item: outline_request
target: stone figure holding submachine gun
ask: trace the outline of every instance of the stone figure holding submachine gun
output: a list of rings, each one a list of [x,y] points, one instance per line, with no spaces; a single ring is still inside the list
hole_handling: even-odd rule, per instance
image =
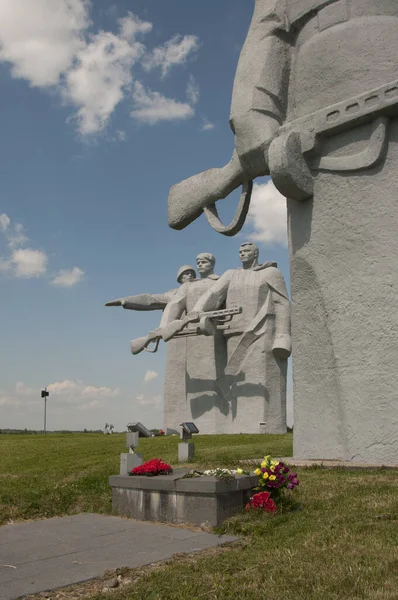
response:
[[[398,0],[255,0],[252,22],[240,56],[233,89],[230,124],[236,142],[231,161],[223,168],[210,169],[172,187],[169,197],[169,226],[180,230],[204,212],[211,226],[224,235],[234,235],[242,227],[249,207],[253,178],[270,174],[276,187],[287,199],[292,311],[294,406],[294,454],[296,458],[339,459],[362,463],[397,464],[398,382],[398,79]],[[231,224],[224,226],[219,219],[215,203],[243,185],[237,213]]]

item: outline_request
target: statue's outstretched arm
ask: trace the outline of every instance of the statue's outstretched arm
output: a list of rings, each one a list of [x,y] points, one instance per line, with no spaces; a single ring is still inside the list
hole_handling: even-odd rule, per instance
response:
[[[172,290],[163,294],[141,294],[122,298],[106,303],[105,306],[121,306],[126,309],[140,311],[163,310],[167,304],[175,294],[176,290]]]
[[[286,116],[287,96],[290,68],[290,36],[288,31],[285,0],[256,0],[254,13],[248,34],[240,55],[234,83],[230,117],[230,124],[235,136],[235,145],[240,161],[252,178],[268,174],[268,147]]]

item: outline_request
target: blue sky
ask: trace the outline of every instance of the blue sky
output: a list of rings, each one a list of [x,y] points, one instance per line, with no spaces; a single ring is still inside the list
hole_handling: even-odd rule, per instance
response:
[[[181,264],[194,263],[198,252],[212,252],[217,257],[216,272],[239,266],[238,249],[244,238],[259,241],[261,261],[275,259],[289,281],[284,201],[268,181],[258,181],[248,224],[238,238],[225,238],[212,231],[203,217],[180,233],[167,227],[167,197],[171,185],[201,170],[227,163],[233,150],[233,137],[227,124],[235,68],[252,14],[253,1],[235,0],[188,2],[184,0],[98,0],[92,2],[81,0],[0,0],[0,84],[2,88],[0,118],[1,143],[0,148],[0,427],[42,427],[43,409],[39,390],[47,384],[51,392],[48,408],[48,428],[98,428],[108,421],[121,430],[128,421],[141,420],[150,427],[162,425],[162,383],[165,359],[165,347],[155,355],[131,356],[128,342],[158,325],[159,313],[139,313],[104,307],[105,302],[117,297],[145,292],[162,292],[175,287],[176,271]],[[220,207],[223,218],[232,217],[236,195]]]

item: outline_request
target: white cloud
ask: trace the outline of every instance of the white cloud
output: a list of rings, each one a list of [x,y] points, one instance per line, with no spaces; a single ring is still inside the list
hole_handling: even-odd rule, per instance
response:
[[[23,225],[18,223],[13,224],[13,231],[7,231],[7,241],[10,248],[15,248],[23,245],[30,239],[25,235]]]
[[[11,269],[16,277],[23,278],[39,277],[45,274],[47,269],[48,258],[44,251],[29,249],[17,249],[12,254],[9,264]]]
[[[162,46],[150,52],[137,38],[152,31],[152,23],[140,20],[132,11],[118,21],[119,29],[117,33],[106,31],[91,32],[90,10],[93,6],[93,0],[0,0],[0,61],[10,64],[12,77],[25,79],[33,86],[56,91],[66,103],[77,108],[73,119],[81,136],[88,136],[103,131],[119,103],[123,101],[132,87],[134,64],[143,61],[144,69],[160,68],[163,77],[173,66],[184,64],[199,46],[198,37],[190,35],[176,35]],[[147,92],[147,101],[136,109],[136,118],[151,124],[159,121],[187,118],[194,113],[189,105],[166,98],[155,92]],[[8,227],[4,220],[0,227]],[[143,101],[139,93],[138,104]],[[195,98],[194,90],[189,93]]]
[[[17,406],[17,401],[16,399],[11,397],[3,392],[0,392],[0,408],[4,407]]]
[[[203,119],[203,122],[201,127],[201,131],[206,131],[214,129],[215,125],[207,119]]]
[[[101,427],[104,419],[108,420],[110,411],[114,414],[117,409],[113,400],[120,397],[120,389],[112,387],[89,385],[79,380],[65,380],[52,383],[46,387],[50,393],[47,404],[47,424],[51,429],[72,428],[70,429],[95,428]],[[14,388],[7,391],[0,390],[0,410],[2,426],[6,427],[33,428],[39,431],[43,426],[43,400],[40,394],[41,388],[33,388],[26,385],[23,381],[18,381]],[[82,412],[86,414],[83,418]]]
[[[266,245],[279,244],[285,246],[287,245],[287,219],[286,200],[275,187],[270,179],[266,184],[254,184],[251,204],[245,228],[244,235],[249,235],[251,240],[260,242]]]
[[[65,380],[63,381],[53,383],[47,386],[50,395],[54,395],[66,399],[70,402],[74,403],[82,399],[87,399],[90,401],[100,398],[113,398],[119,394],[120,392],[119,388],[112,388],[103,386],[99,387],[85,384],[82,380]]]
[[[162,396],[158,395],[159,396],[147,397],[142,394],[138,394],[136,398],[139,402],[140,406],[149,407],[150,407],[154,408],[159,406],[162,402]]]
[[[8,215],[4,213],[2,214],[0,214],[0,230],[4,233],[5,233],[11,221]]]
[[[117,129],[115,133],[115,136],[116,140],[121,141],[125,141],[127,137],[126,132],[123,130]]]
[[[66,75],[66,84],[63,90],[63,97],[78,107],[76,118],[80,133],[84,135],[96,133],[103,130],[115,108],[123,99],[132,82],[132,67],[142,55],[144,51],[144,47],[141,43],[130,41],[121,36],[114,35],[113,33],[102,31],[90,37],[90,41],[80,51],[76,58],[76,64]],[[122,25],[126,30],[126,22]]]
[[[26,386],[24,382],[20,381],[19,383],[18,381],[15,387],[15,392],[20,395],[27,396],[37,395],[39,392],[33,388],[30,388]]]
[[[89,2],[84,0],[19,0],[0,0],[0,60],[10,62],[12,76],[16,78],[23,78],[29,81],[32,86],[43,87],[54,86],[58,84],[62,73],[66,71],[72,64],[74,58],[84,44],[83,33],[90,24],[88,14]]]
[[[92,400],[92,401],[79,405],[79,409],[83,411],[91,410],[97,408],[101,405],[101,402],[98,400]]]
[[[187,98],[191,105],[194,105],[198,103],[200,96],[199,86],[198,85],[193,75],[190,75],[189,79],[187,84],[186,91]]]
[[[28,237],[25,235],[23,226],[19,223],[15,223],[11,221],[10,217],[5,213],[0,214],[0,230],[4,235],[7,245],[11,248],[15,248],[24,244],[28,241]]]
[[[44,251],[35,249],[22,247],[29,239],[24,232],[24,227],[19,223],[14,223],[6,213],[0,214],[0,231],[3,235],[6,243],[9,249],[9,254],[5,257],[0,257],[0,273],[5,273],[12,277],[23,278],[31,278],[44,276],[47,272],[48,256]],[[79,267],[60,270],[57,275],[51,282],[52,285],[63,287],[69,287],[74,285],[81,281],[85,274]]]
[[[185,35],[183,36],[176,34],[162,46],[156,48],[143,59],[143,68],[149,71],[155,68],[160,68],[163,77],[165,77],[173,66],[185,64],[190,56],[199,49],[199,39],[193,35]]]
[[[184,120],[194,116],[194,110],[189,104],[180,102],[176,100],[166,97],[157,92],[145,89],[141,82],[136,81],[133,87],[133,109],[131,113],[132,117],[142,122],[153,125],[161,121]]]
[[[119,20],[120,28],[120,33],[122,37],[129,41],[134,42],[137,35],[140,34],[144,34],[148,33],[152,30],[153,26],[150,22],[141,21],[136,15],[131,12],[129,12],[127,16]]]
[[[85,274],[84,271],[77,267],[70,269],[61,269],[58,274],[50,283],[55,286],[62,287],[71,287],[83,280]]]
[[[27,387],[24,382],[19,381],[15,386],[15,388],[7,393],[0,389],[0,409],[6,407],[16,409],[23,409],[28,412],[40,404],[40,390]]]
[[[0,274],[1,272],[5,273],[9,271],[10,269],[10,261],[6,259],[0,259]]]
[[[158,377],[158,373],[156,371],[148,370],[147,370],[144,377],[144,382],[147,383],[148,383],[154,380]]]

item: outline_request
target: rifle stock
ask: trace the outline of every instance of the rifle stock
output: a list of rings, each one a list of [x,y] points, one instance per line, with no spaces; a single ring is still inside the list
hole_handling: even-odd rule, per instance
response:
[[[218,200],[226,198],[229,194],[245,182],[247,178],[235,150],[230,161],[223,168],[213,168],[193,176],[173,186],[170,191],[168,201],[168,223],[171,228],[179,230],[183,229],[201,215],[204,208],[214,203]]]
[[[148,351],[153,353],[157,351],[159,341],[161,337],[158,331],[150,332],[147,336],[140,337],[135,339],[130,342],[131,354],[136,355],[147,349],[148,345],[153,342],[156,342],[154,350]]]

